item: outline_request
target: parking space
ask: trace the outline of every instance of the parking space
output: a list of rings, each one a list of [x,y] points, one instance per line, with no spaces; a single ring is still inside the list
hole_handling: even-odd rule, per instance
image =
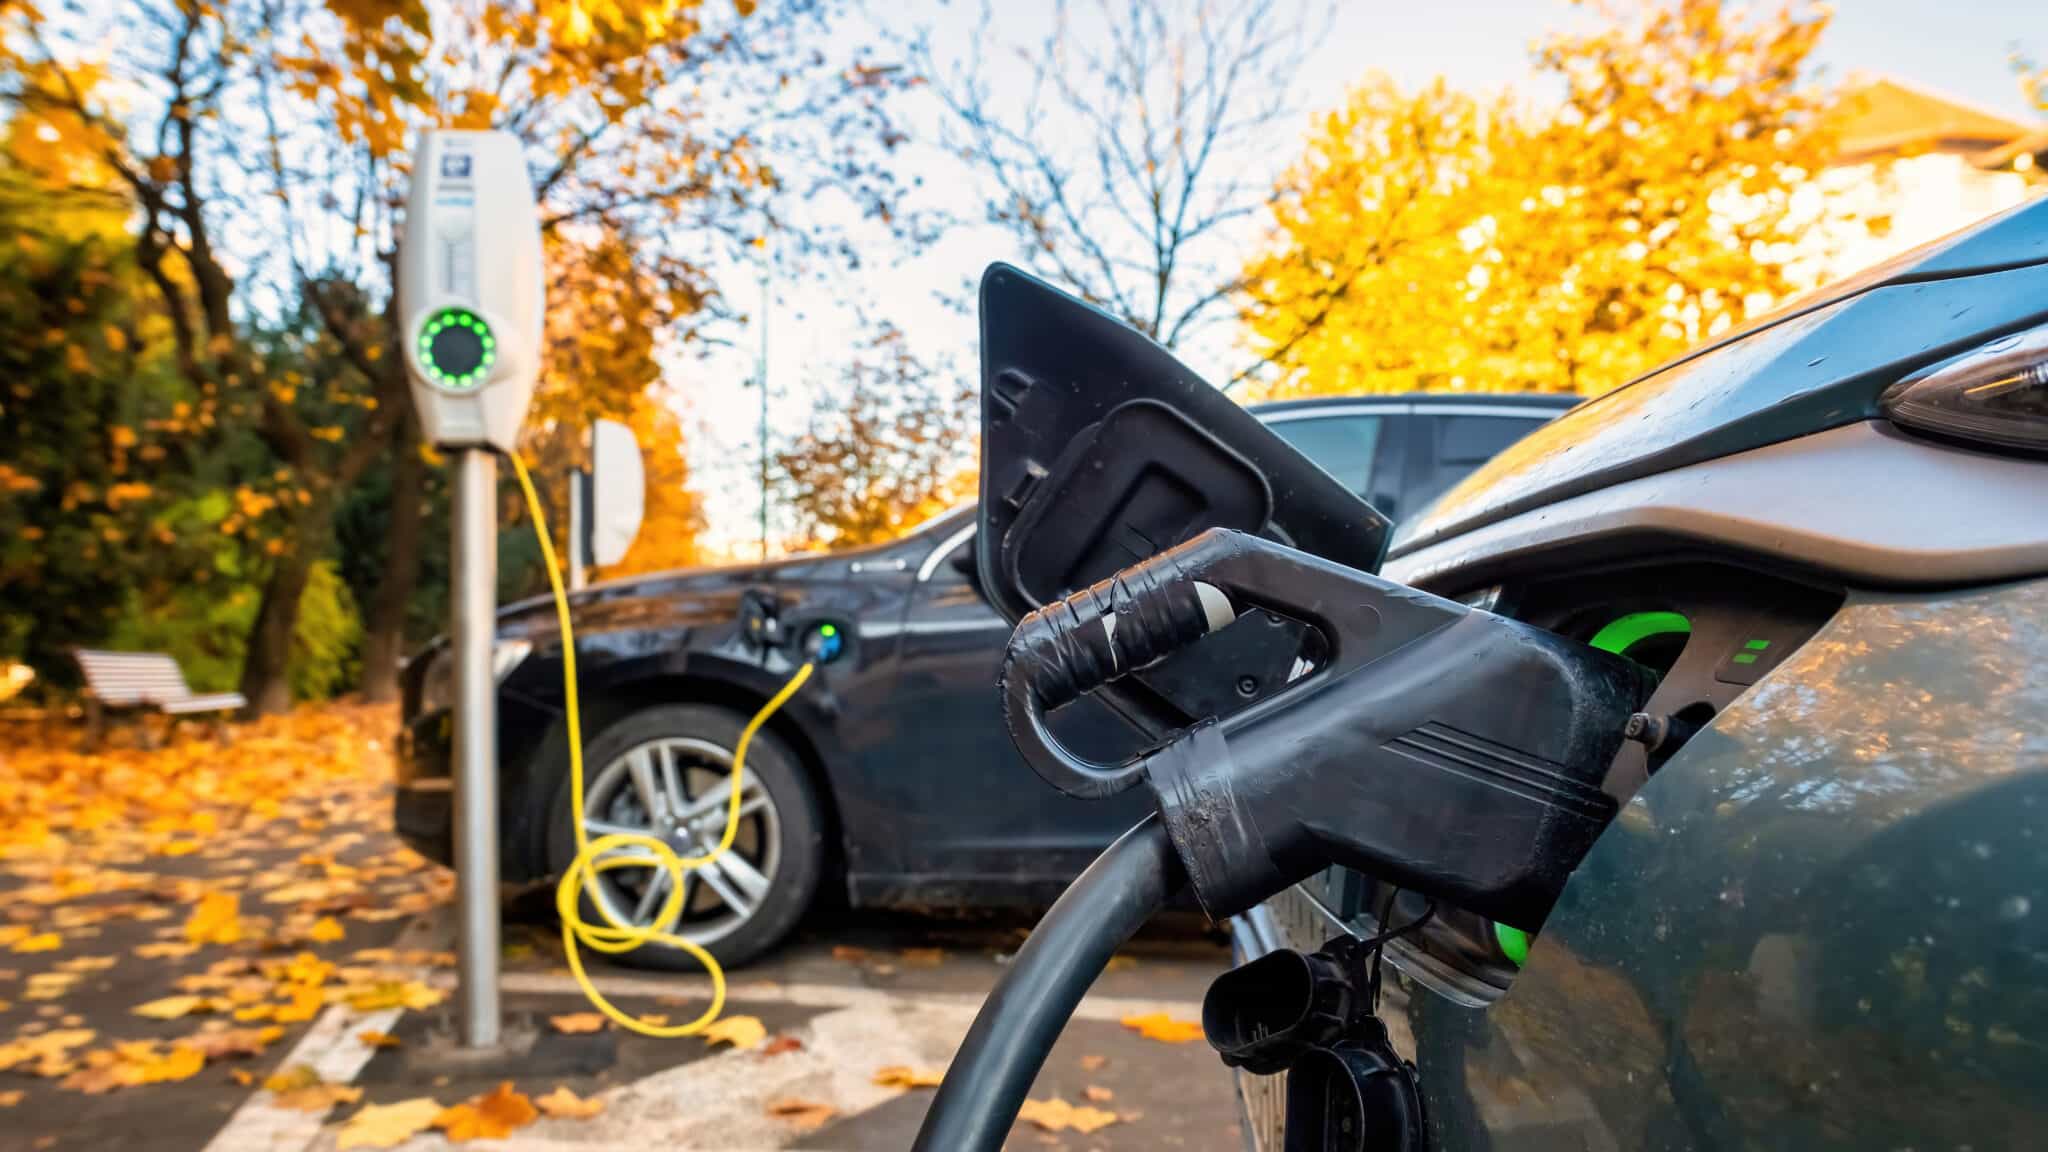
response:
[[[43,809],[70,837],[38,847],[23,833],[0,861],[0,1146],[41,1151],[119,1146],[232,1152],[373,1147],[347,1135],[363,1110],[425,1099],[450,1108],[509,1083],[529,1101],[566,1089],[590,1116],[536,1116],[484,1146],[531,1149],[899,1149],[907,1146],[978,1004],[1031,927],[1028,914],[958,918],[837,911],[814,916],[787,948],[733,976],[725,1018],[757,1020],[761,1036],[741,1049],[693,1038],[653,1039],[598,1025],[562,963],[560,939],[534,900],[513,906],[503,948],[509,1053],[479,1060],[452,1043],[453,934],[446,875],[392,840],[377,712],[245,735],[230,751],[188,741],[167,752],[111,751],[94,764],[137,792],[124,813],[98,792],[60,787],[79,762],[14,760],[23,780],[41,781]],[[1202,991],[1227,954],[1213,930],[1187,915],[1167,919],[1121,954],[1090,995],[1032,1091],[1040,1122],[1019,1125],[1015,1148],[1240,1148],[1226,1074],[1202,1042],[1147,1039],[1120,1022],[1141,1015],[1193,1020]],[[682,1021],[703,1010],[706,978],[594,965],[597,981],[628,1012]],[[391,1144],[425,1150],[447,1146],[443,1131],[434,1128]],[[246,770],[282,781],[258,796],[237,780]],[[173,806],[178,823],[140,818],[142,808]],[[341,747],[365,750],[361,763],[335,755]]]

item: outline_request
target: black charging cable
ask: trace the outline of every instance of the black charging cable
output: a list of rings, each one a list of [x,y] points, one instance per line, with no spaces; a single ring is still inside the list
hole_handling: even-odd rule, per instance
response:
[[[1040,922],[986,1000],[950,1066],[913,1145],[913,1152],[999,1152],[1034,1080],[1070,1015],[1114,954],[1184,884],[1183,868],[1158,816],[1154,814],[1118,839],[1070,886]]]

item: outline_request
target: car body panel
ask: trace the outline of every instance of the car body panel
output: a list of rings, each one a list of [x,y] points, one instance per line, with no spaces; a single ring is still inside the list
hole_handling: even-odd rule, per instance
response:
[[[1406,1001],[1437,1149],[2001,1148],[2031,1146],[2048,1114],[2041,1069],[2048,1032],[2048,777],[2047,580],[1963,592],[1907,596],[1856,595],[1813,639],[1724,712],[1639,792],[1574,876],[1508,993],[1488,1008],[1466,1007],[1416,989]]]
[[[1738,553],[1753,563],[1795,569],[1866,587],[1952,587],[2048,574],[2048,513],[2040,464],[1914,437],[1882,421],[1863,421],[1559,500],[1389,560],[1382,574],[1447,596],[1537,571],[1681,551]]]
[[[1400,526],[1389,555],[1394,558],[1529,509],[1633,479],[1878,416],[1877,402],[1884,389],[1912,371],[1968,350],[1999,335],[2048,320],[2048,265],[2034,264],[1982,275],[1893,283],[1864,290],[1778,320],[1739,339],[1722,343],[1587,403],[1503,452],[1443,496],[1427,513]],[[2048,201],[2038,201],[2007,223],[2048,230]]]

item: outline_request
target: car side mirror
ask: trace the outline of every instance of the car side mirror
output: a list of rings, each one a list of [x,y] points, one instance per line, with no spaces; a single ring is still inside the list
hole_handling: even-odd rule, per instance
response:
[[[1214,528],[1237,529],[1367,572],[1378,569],[1391,531],[1390,521],[1150,339],[1095,308],[1010,266],[995,263],[983,275],[980,292],[982,379],[982,458],[977,551],[978,580],[991,604],[1013,624],[1034,610]],[[1243,672],[1247,639],[1228,629],[1139,677],[1106,689],[1104,695],[1128,697],[1118,711],[1147,714],[1151,730],[1189,716],[1214,714],[1216,684],[1283,682],[1296,648],[1263,640],[1255,646],[1279,671]]]

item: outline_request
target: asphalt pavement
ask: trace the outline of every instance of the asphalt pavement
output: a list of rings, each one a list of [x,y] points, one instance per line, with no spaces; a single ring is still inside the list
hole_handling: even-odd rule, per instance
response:
[[[141,1040],[181,1045],[230,1027],[228,1006],[216,1002],[204,1019],[137,1016],[136,1007],[176,995],[229,996],[255,982],[270,1000],[290,1000],[284,964],[331,965],[324,1006],[249,1026],[275,1029],[257,1051],[209,1060],[196,1074],[90,1092],[72,1075],[28,1075],[26,1065],[0,1072],[0,1149],[134,1148],[280,1152],[335,1149],[361,1110],[425,1097],[455,1105],[509,1081],[530,1098],[563,1088],[602,1109],[583,1118],[544,1117],[477,1146],[551,1152],[610,1148],[875,1150],[908,1148],[933,1092],[921,1083],[944,1069],[979,1004],[1030,927],[1027,916],[954,918],[838,912],[816,917],[784,951],[733,976],[725,1016],[758,1019],[764,1038],[742,1051],[694,1038],[650,1039],[611,1027],[565,1032],[553,1021],[589,1012],[562,964],[560,937],[544,920],[516,911],[507,928],[504,982],[509,1052],[479,1059],[453,1044],[452,1001],[390,1005],[350,993],[368,987],[453,988],[446,875],[396,847],[383,828],[379,796],[329,808],[317,833],[292,813],[187,857],[151,861],[148,874],[101,867],[82,883],[45,870],[9,874],[0,901],[34,911],[37,923],[70,923],[61,950],[0,955],[0,1044],[77,1031],[94,1037],[67,1058],[89,1072],[85,1051]],[[1091,992],[1031,1092],[1038,1121],[1019,1123],[1011,1148],[1239,1150],[1243,1144],[1229,1078],[1202,1041],[1147,1039],[1124,1019],[1196,1020],[1201,992],[1228,957],[1216,933],[1185,918],[1162,923],[1125,950]],[[347,930],[343,940],[296,939],[287,945],[207,947],[179,956],[151,950],[178,941],[202,893],[246,889],[245,917],[273,892],[293,897],[294,916],[330,912]],[[628,1011],[685,1020],[701,1011],[709,987],[702,975],[654,973],[596,964],[599,984]],[[304,1067],[340,1090],[333,1108],[285,1106],[264,1080]],[[358,874],[324,898],[298,875]],[[431,1130],[396,1146],[441,1149],[446,1138]],[[309,863],[307,842],[346,845]],[[27,990],[56,983],[60,995],[35,999]],[[404,902],[427,907],[402,917],[389,910]]]

